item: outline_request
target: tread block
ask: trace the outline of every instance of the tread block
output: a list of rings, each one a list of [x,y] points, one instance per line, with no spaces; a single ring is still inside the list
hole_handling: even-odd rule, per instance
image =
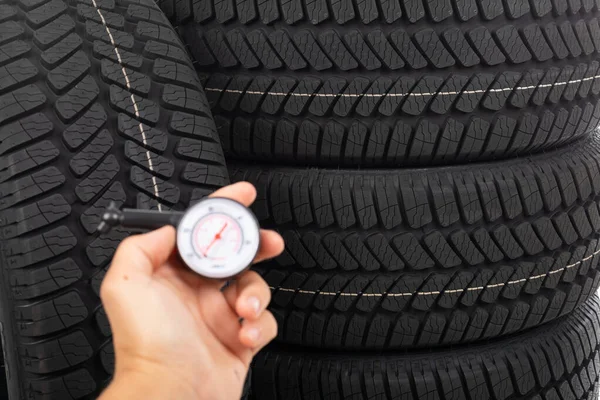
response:
[[[10,282],[14,297],[20,299],[30,299],[55,292],[76,282],[82,277],[82,272],[78,265],[70,258],[66,258],[48,266],[38,268],[33,271],[17,270],[13,271],[10,277]]]
[[[0,88],[0,92],[8,91],[16,86],[20,85],[29,81],[39,73],[37,69],[28,59],[22,59],[5,65],[6,66],[0,67]]]
[[[110,104],[119,112],[123,112],[133,118],[139,119],[146,124],[154,125],[158,122],[160,115],[160,110],[157,104],[152,101],[137,95],[133,94],[114,85],[110,85]]]
[[[104,108],[97,103],[94,103],[83,115],[63,131],[63,141],[70,150],[77,150],[99,131],[106,122],[108,117]]]
[[[68,89],[82,77],[88,73],[91,67],[91,63],[83,51],[79,51],[47,74],[47,80],[53,90],[60,93],[67,89]]]
[[[110,154],[82,181],[75,187],[75,192],[78,198],[84,203],[86,203],[90,201],[102,191],[103,191],[105,187],[114,177],[120,169],[119,163],[114,155]]]
[[[84,21],[92,21],[98,24],[104,25],[110,30],[112,35],[113,30],[123,29],[125,24],[125,20],[123,16],[113,12],[104,10],[99,12],[97,8],[81,4],[77,4],[77,13],[79,18]]]
[[[144,49],[144,55],[149,58],[153,59],[160,58],[177,62],[188,61],[186,52],[182,49],[180,47],[155,41],[150,40],[145,43]]]
[[[170,204],[175,204],[179,201],[180,192],[179,188],[170,183],[147,172],[141,168],[134,165],[131,169],[130,177],[132,184],[145,193],[160,200],[164,201]],[[185,171],[184,174],[183,172],[185,180]]]
[[[75,176],[80,177],[87,173],[95,164],[109,152],[114,143],[111,135],[107,130],[103,130],[97,134],[92,141],[79,152],[71,158],[69,165],[71,171]]]
[[[194,70],[188,66],[184,64],[174,62],[160,58],[159,58],[154,61],[153,73],[158,81],[175,83],[184,86],[190,87],[193,89],[200,89],[200,83]]]
[[[13,148],[27,143],[44,136],[52,131],[53,125],[44,114],[39,114],[39,113],[20,119],[19,121],[5,125],[0,130],[0,154],[4,154]]]
[[[163,178],[167,179],[171,177],[175,169],[175,165],[173,161],[150,151],[138,145],[131,141],[127,141],[125,145],[125,157],[135,164],[138,165],[147,171]]]
[[[0,239],[4,240],[14,238],[47,225],[64,218],[70,214],[71,208],[62,195],[54,194],[35,203],[17,209],[7,210],[0,212]]]
[[[20,36],[24,34],[25,30],[14,21],[7,21],[0,24],[0,45],[2,45],[20,37]],[[4,48],[8,48],[8,45],[5,45]]]
[[[104,42],[112,47],[112,50],[115,54],[120,53],[121,49],[128,50],[132,50],[135,40],[132,34],[115,29],[108,28],[103,24],[88,20],[85,25],[86,29],[86,33],[90,40],[98,40]]]
[[[121,64],[114,63],[107,59],[103,59],[101,65],[101,71],[103,79],[107,81],[108,83],[116,85],[123,89],[131,92],[137,95],[143,96],[149,94],[151,86],[151,81],[149,77],[143,74],[122,66]]]
[[[111,43],[106,43],[96,40],[98,41],[94,41],[93,50],[94,56],[101,58],[106,58],[111,60],[114,62],[135,70],[139,70],[142,66],[143,58],[141,55],[119,48],[117,52]]]
[[[0,95],[0,109],[2,112],[0,115],[0,124],[18,117],[26,113],[34,111],[44,104],[48,98],[34,85],[27,85],[6,94]]]
[[[45,260],[61,254],[69,250],[75,246],[77,241],[69,229],[65,227],[60,227],[51,230],[39,235],[34,236],[24,240],[20,239],[14,239],[8,240],[2,250],[2,254],[6,261],[9,268],[13,269],[22,268]]]
[[[211,113],[207,103],[204,99],[202,92],[196,90],[168,84],[165,85],[162,97],[163,105],[176,111],[181,111],[206,117],[210,117]]]
[[[35,30],[33,37],[35,42],[40,48],[45,49],[53,45],[61,40],[66,36],[74,31],[75,27],[75,23],[72,18],[67,15],[63,15],[39,29]],[[23,28],[15,27],[17,32]]]
[[[166,133],[138,121],[124,114],[119,114],[118,119],[118,130],[121,135],[136,142],[141,145],[155,150],[161,152],[165,150],[168,143],[168,137]]]
[[[33,344],[23,346],[20,350],[21,357],[27,360],[26,367],[28,371],[38,373],[48,373],[63,370],[75,365],[82,363],[91,357],[93,353],[91,346],[84,334],[80,331],[76,331],[61,338],[44,343]]]
[[[18,307],[15,315],[20,333],[25,336],[40,336],[45,335],[65,329],[84,320],[88,315],[87,309],[79,295],[76,292],[72,291],[61,295],[51,300],[41,302],[31,306],[22,306]]]
[[[0,66],[17,59],[25,54],[31,50],[31,48],[29,44],[21,40],[16,40],[0,46]]]
[[[16,175],[24,173],[30,170],[48,163],[55,159],[59,156],[59,151],[50,141],[43,141],[35,144],[24,149],[7,155],[5,160],[0,160],[0,182],[6,181]]]
[[[88,75],[74,87],[65,94],[57,99],[54,106],[57,113],[64,122],[70,122],[93,103],[97,98],[100,92],[98,85],[92,77]]]
[[[52,0],[47,2],[42,5],[31,10],[25,15],[25,17],[30,26],[36,29],[44,25],[53,19],[57,18],[67,10],[67,6],[64,1],[58,0]]]
[[[63,184],[66,178],[54,167],[48,167],[26,177],[0,184],[0,210],[6,209],[30,198],[48,191]]]
[[[83,42],[79,35],[72,33],[51,47],[42,52],[41,58],[47,67],[51,69],[55,67],[60,63],[64,62],[65,59],[73,54],[83,46]]]
[[[152,39],[161,42],[168,44],[172,44],[178,46],[180,45],[180,41],[177,35],[174,30],[169,27],[156,25],[145,21],[140,21],[137,25],[135,33],[138,37],[148,40]]]

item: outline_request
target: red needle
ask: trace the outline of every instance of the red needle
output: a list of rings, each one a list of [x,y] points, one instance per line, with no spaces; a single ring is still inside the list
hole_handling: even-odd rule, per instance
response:
[[[226,228],[228,224],[228,222],[226,222],[220,230],[215,236],[211,243],[209,245],[205,250],[204,253],[204,257],[207,257],[207,254],[209,250],[216,242],[217,241],[221,239],[221,235]]]

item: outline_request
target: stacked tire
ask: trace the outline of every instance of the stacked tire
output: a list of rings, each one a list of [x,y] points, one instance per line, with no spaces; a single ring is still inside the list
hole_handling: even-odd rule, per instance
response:
[[[255,360],[251,388],[256,399],[519,399],[593,399],[599,376],[598,300],[600,241],[600,135],[596,132],[600,119],[600,24],[600,1],[588,0],[489,0],[245,1],[161,1],[193,55],[213,112],[233,181],[246,180],[256,184],[260,195],[253,208],[264,226],[278,230],[286,240],[286,252],[275,260],[257,267],[273,290],[271,309],[279,322],[278,341]]]
[[[181,209],[230,181],[221,146],[202,86],[182,43],[166,17],[151,0],[0,0],[0,324],[9,399],[95,399],[111,378],[114,366],[111,330],[99,298],[99,287],[116,245],[131,232],[120,228],[102,236],[95,232],[102,212],[113,201],[119,205],[149,209]]]
[[[255,399],[595,399],[600,386],[600,299],[596,297],[600,251],[600,113],[600,0],[315,0],[158,1],[166,16],[150,0],[0,0],[0,329],[11,398],[67,399],[94,398],[109,381],[114,365],[110,328],[98,297],[98,289],[115,247],[129,232],[120,228],[101,236],[94,230],[107,203],[154,209],[182,209],[231,180],[249,180],[260,191],[254,209],[263,226],[280,231],[288,244],[282,257],[257,267],[273,290],[271,309],[280,324],[278,341],[255,359],[251,391]],[[167,17],[173,21],[194,59],[200,79]]]

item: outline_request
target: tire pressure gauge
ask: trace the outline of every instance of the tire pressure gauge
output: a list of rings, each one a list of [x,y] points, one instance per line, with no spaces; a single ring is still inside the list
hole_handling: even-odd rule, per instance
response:
[[[197,204],[188,210],[183,216],[177,228],[177,244],[180,255],[184,262],[193,270],[203,276],[214,278],[224,278],[236,275],[246,269],[253,261],[258,251],[259,245],[260,229],[257,220],[248,208],[233,200],[222,198],[211,198]]]
[[[190,269],[204,277],[221,279],[236,276],[250,266],[258,251],[260,243],[260,227],[255,216],[248,208],[233,200],[224,198],[209,198],[199,202],[184,212],[164,212],[134,209],[119,210],[114,204],[110,205],[102,216],[98,231],[107,232],[111,227],[119,225],[124,227],[133,228],[155,229],[167,225],[174,225],[177,230],[177,246],[180,256]]]

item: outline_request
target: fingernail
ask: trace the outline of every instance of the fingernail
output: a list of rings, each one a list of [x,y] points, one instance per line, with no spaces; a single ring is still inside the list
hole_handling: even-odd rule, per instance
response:
[[[260,304],[260,300],[256,297],[249,297],[247,300],[247,302],[248,306],[252,309],[255,315],[257,315],[259,314],[261,305]]]
[[[248,338],[254,343],[258,342],[260,338],[260,330],[257,328],[249,328],[246,333]]]

